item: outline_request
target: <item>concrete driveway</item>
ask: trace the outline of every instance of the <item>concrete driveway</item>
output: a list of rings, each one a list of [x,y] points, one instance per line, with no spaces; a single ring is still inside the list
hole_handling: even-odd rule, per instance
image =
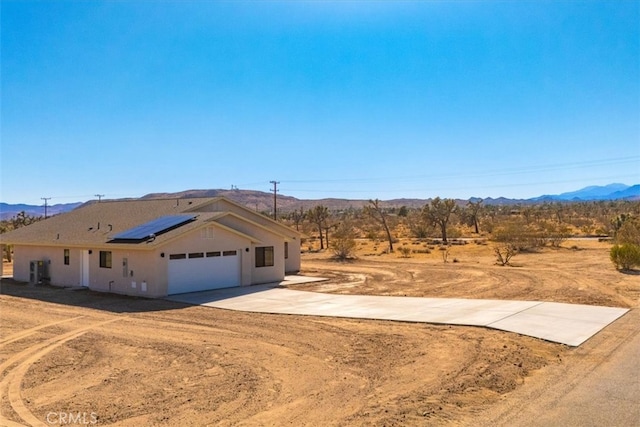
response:
[[[168,300],[198,305],[249,312],[339,317],[457,325],[478,326],[513,332],[571,346],[579,346],[609,324],[625,314],[628,310],[623,308],[592,306],[549,302],[435,298],[327,294],[294,290],[278,287],[282,284],[302,283],[324,279],[299,276],[287,276],[283,282],[246,287],[231,288],[170,296]]]

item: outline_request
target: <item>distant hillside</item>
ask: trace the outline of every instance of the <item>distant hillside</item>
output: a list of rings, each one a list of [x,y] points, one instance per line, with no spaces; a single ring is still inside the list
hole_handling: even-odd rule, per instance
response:
[[[27,214],[35,217],[44,216],[44,206],[39,206],[23,204],[14,204],[0,203],[0,220],[10,219],[14,217],[19,213],[23,211]],[[70,211],[81,205],[83,203],[70,203],[68,204],[60,204],[52,205],[47,207],[47,215],[51,216]]]
[[[557,195],[546,195],[529,199],[488,198],[484,199],[484,205],[501,205],[530,204],[548,202],[562,202],[600,200],[640,200],[640,185],[630,186],[616,183],[605,186],[590,186],[576,191],[564,193]],[[273,193],[251,190],[238,190],[208,189],[210,190],[190,190],[173,193],[155,193],[144,195],[142,199],[204,197],[224,196],[252,209],[262,212],[270,212],[273,208]],[[368,204],[368,200],[327,198],[310,200],[298,199],[294,197],[278,194],[277,201],[279,212],[290,212],[297,209],[307,210],[321,204],[332,210],[343,210],[351,208],[359,208]],[[44,207],[31,205],[21,204],[12,205],[0,202],[0,219],[8,219],[23,211],[34,216],[44,216]],[[398,207],[421,208],[432,199],[409,199],[401,198],[383,201],[382,205],[386,207]],[[48,206],[48,215],[53,215],[74,209],[83,203],[72,203]],[[468,200],[458,200],[459,204],[465,204]],[[479,200],[474,197],[469,200]]]
[[[601,200],[640,200],[640,185],[629,186],[624,184],[615,183],[604,186],[589,186],[579,190],[571,192],[562,193],[558,195],[545,195],[529,200],[536,201],[578,201]]]
[[[146,199],[192,197],[212,197],[223,196],[249,207],[258,211],[269,211],[273,209],[273,193],[250,190],[190,190],[174,193],[155,193],[147,194],[141,198]],[[321,204],[332,210],[341,210],[351,208],[360,208],[368,203],[368,200],[359,200],[328,198],[313,200],[306,200],[278,194],[277,199],[278,210],[287,212],[302,208],[306,210],[314,206]],[[428,201],[420,199],[396,199],[392,200],[384,201],[384,206],[395,207],[399,207],[403,206],[412,207],[422,207]]]

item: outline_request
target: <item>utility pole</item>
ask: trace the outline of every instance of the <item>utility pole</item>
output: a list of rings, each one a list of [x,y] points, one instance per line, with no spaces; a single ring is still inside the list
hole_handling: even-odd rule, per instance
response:
[[[48,200],[52,199],[50,198],[52,197],[41,197],[42,200],[44,200],[45,215],[45,219],[47,219],[48,215],[47,214]]]
[[[277,185],[281,182],[277,181],[270,181],[271,184],[273,184],[273,190],[272,190],[274,194],[274,204],[273,219],[276,220],[277,220]]]
[[[99,203],[101,200],[101,198],[105,196],[104,194],[95,194],[95,195],[98,199]]]

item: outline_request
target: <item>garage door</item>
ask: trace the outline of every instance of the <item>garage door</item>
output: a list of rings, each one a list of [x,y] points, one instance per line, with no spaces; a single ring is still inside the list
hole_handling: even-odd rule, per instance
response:
[[[241,282],[240,275],[240,256],[238,251],[230,250],[231,251],[200,253],[170,254],[168,264],[168,295],[240,286]]]

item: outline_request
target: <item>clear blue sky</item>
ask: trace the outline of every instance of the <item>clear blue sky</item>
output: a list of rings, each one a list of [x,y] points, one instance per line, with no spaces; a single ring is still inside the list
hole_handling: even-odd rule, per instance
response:
[[[141,196],[148,193],[232,187],[269,191],[269,180],[279,180],[281,193],[301,198],[498,197],[531,197],[615,182],[640,184],[640,1],[428,1],[416,2],[70,1],[2,1],[1,6],[1,202],[42,204],[41,197],[52,197],[51,204],[86,200],[103,193],[108,198]]]

